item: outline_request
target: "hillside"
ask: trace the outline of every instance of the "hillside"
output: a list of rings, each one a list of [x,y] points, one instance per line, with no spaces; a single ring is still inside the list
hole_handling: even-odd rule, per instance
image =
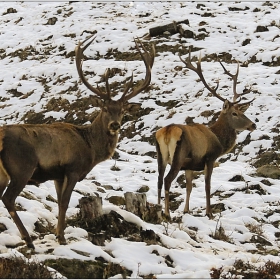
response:
[[[75,2],[2,2],[0,9],[0,107],[0,124],[68,122],[81,125],[90,123],[100,110],[91,105],[89,91],[79,79],[75,64],[74,49],[77,44],[91,34],[96,33],[96,39],[85,52],[84,70],[90,83],[94,85],[102,80],[106,68],[113,68],[109,81],[116,99],[121,96],[124,86],[133,72],[135,84],[145,77],[145,68],[135,48],[134,38],[140,38],[148,50],[154,43],[156,50],[155,62],[152,70],[152,81],[148,90],[134,97],[131,101],[141,103],[141,110],[135,115],[124,118],[118,146],[114,157],[98,165],[78,184],[73,192],[67,213],[68,225],[65,231],[68,244],[64,246],[58,244],[54,234],[58,211],[54,182],[49,181],[39,186],[28,185],[16,200],[19,216],[34,239],[35,251],[27,250],[16,227],[1,200],[0,203],[0,257],[18,256],[43,263],[59,272],[52,277],[83,277],[62,269],[68,265],[88,277],[175,278],[207,278],[214,277],[229,278],[239,275],[256,278],[256,270],[262,278],[279,277],[279,256],[280,226],[279,119],[280,31],[279,12],[280,6],[278,2],[121,2],[113,3]],[[235,149],[220,158],[212,176],[211,202],[216,217],[211,221],[205,215],[204,175],[200,172],[196,176],[190,202],[191,214],[183,214],[186,193],[183,172],[174,180],[171,189],[171,221],[154,224],[146,222],[126,210],[123,204],[114,202],[113,197],[123,197],[125,192],[135,192],[145,188],[148,204],[157,204],[157,165],[154,134],[158,128],[173,123],[185,124],[195,122],[207,125],[215,120],[222,106],[222,102],[209,94],[195,73],[186,69],[178,57],[179,52],[185,57],[190,46],[194,60],[201,56],[204,76],[211,86],[219,80],[219,95],[232,100],[232,82],[218,62],[219,58],[230,72],[235,73],[238,61],[240,65],[237,92],[250,88],[250,93],[245,96],[245,100],[255,99],[245,115],[257,124],[257,129],[252,132],[246,131],[239,133]],[[77,220],[79,199],[84,196],[98,196],[102,198],[104,213],[109,216],[102,222],[108,232],[103,243],[91,242],[90,234]],[[190,23],[181,25],[187,32],[182,35],[178,33],[150,36],[148,29],[186,20]],[[101,274],[91,272],[93,261],[98,263]],[[77,264],[75,260],[89,261]],[[111,222],[113,230],[108,229]]]

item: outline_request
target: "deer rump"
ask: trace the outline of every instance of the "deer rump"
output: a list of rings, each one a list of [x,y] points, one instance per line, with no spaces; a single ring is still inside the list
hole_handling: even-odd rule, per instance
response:
[[[0,173],[0,177],[8,179],[13,178],[17,180],[22,180],[22,184],[30,183],[42,183],[48,180],[64,180],[65,174],[71,173],[74,169],[78,175],[78,181],[82,180],[93,167],[97,163],[93,163],[90,151],[90,146],[85,144],[86,139],[83,139],[82,134],[79,132],[80,128],[63,123],[55,123],[57,124],[36,126],[30,125],[15,125],[2,127],[0,131],[1,143],[0,160],[1,158]]]
[[[185,125],[175,124],[171,124],[157,131],[156,134],[157,145],[159,146],[160,152],[158,156],[161,157],[162,165],[165,166],[169,163],[172,167],[176,165],[179,170],[186,170],[199,171],[204,170],[207,161],[213,161],[222,154],[223,149],[217,137],[210,129],[203,125],[199,124]],[[172,161],[176,159],[176,163]]]

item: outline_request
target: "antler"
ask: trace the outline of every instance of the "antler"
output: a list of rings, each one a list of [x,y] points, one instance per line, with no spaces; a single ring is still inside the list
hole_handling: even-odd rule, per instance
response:
[[[217,90],[219,86],[219,82],[217,82],[217,84],[215,88],[211,88],[207,83],[202,73],[201,64],[201,54],[197,63],[197,67],[194,66],[191,61],[191,53],[189,49],[189,56],[187,60],[183,60],[179,53],[179,56],[180,60],[185,64],[187,68],[197,73],[200,79],[208,90],[216,97],[222,101],[224,102],[227,99],[225,99],[218,94],[217,95]]]
[[[147,88],[150,83],[151,79],[151,70],[154,62],[155,52],[155,48],[153,44],[152,49],[151,53],[148,52],[140,40],[137,38],[138,42],[134,39],[137,49],[141,56],[141,57],[145,64],[146,68],[146,75],[143,83],[138,87],[133,89],[129,95],[128,92],[132,87],[133,83],[133,73],[127,85],[121,98],[122,101],[125,102],[132,98],[142,91]],[[89,84],[83,73],[82,69],[83,57],[83,53],[87,48],[94,40],[97,37],[91,38],[94,36],[92,35],[86,39],[82,42],[79,42],[75,49],[76,59],[76,65],[78,73],[81,79],[85,86],[97,95],[103,100],[107,100],[111,99],[111,92],[108,80],[109,72],[110,74],[110,69],[106,70],[104,75],[106,87],[106,93],[101,91],[98,84],[96,88]],[[139,45],[143,48],[144,52],[141,52]],[[86,41],[92,38],[89,42]],[[86,43],[83,47],[82,45]]]
[[[179,56],[180,60],[185,64],[187,68],[196,72],[205,86],[213,95],[222,101],[224,102],[227,100],[222,97],[216,92],[218,88],[219,84],[219,82],[217,82],[217,84],[216,88],[211,88],[206,82],[204,77],[202,73],[201,64],[201,54],[197,63],[196,62],[197,66],[196,68],[191,62],[191,53],[189,49],[189,56],[187,60],[183,60],[180,55],[179,53]],[[233,91],[234,95],[232,104],[236,104],[240,102],[241,100],[241,96],[242,96],[250,92],[250,88],[242,93],[238,94],[236,88],[237,84],[237,80],[239,72],[239,65],[238,63],[236,74],[232,74],[225,68],[223,64],[219,61],[225,72],[225,74],[229,75],[233,80]],[[255,98],[253,98],[253,99],[247,102],[240,104],[241,105],[246,105],[251,103]],[[236,99],[240,98],[239,99],[239,100]]]
[[[231,77],[233,81],[233,92],[234,94],[233,99],[233,103],[239,103],[241,100],[241,96],[242,96],[249,93],[250,91],[250,89],[248,89],[239,94],[236,89],[237,84],[237,80],[239,72],[239,64],[238,62],[236,74],[231,74],[224,66],[220,60],[219,62],[223,68],[224,69],[224,73]],[[240,99],[237,101],[236,101],[239,97]],[[249,104],[251,102],[250,100]]]
[[[148,52],[140,40],[138,38],[138,43],[135,38],[134,41],[137,49],[141,56],[141,57],[145,64],[146,68],[146,75],[144,80],[142,84],[136,88],[134,88],[130,94],[127,94],[130,89],[131,89],[133,82],[133,75],[132,75],[128,84],[124,91],[124,92],[121,98],[124,102],[127,101],[132,98],[145,89],[149,86],[151,79],[151,70],[154,62],[155,54],[155,48],[153,44],[152,47],[152,53]],[[140,45],[144,51],[142,53],[139,47]]]
[[[108,81],[109,69],[106,70],[104,75],[106,84],[106,89],[107,93],[103,93],[99,88],[97,84],[97,88],[96,88],[89,84],[89,83],[85,77],[82,70],[83,57],[83,53],[88,47],[95,39],[97,37],[95,37],[91,40],[84,46],[82,46],[83,44],[93,37],[93,35],[91,35],[82,42],[79,42],[75,49],[76,61],[76,65],[79,76],[86,87],[101,98],[101,99],[105,100],[109,100],[111,98],[110,96],[111,94],[109,85]]]

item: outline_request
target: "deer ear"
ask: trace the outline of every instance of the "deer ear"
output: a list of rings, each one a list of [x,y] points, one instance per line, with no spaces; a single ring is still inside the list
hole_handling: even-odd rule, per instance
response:
[[[223,106],[223,112],[226,113],[230,107],[230,102],[227,100],[225,100]]]
[[[95,96],[91,96],[90,101],[91,101],[91,105],[94,107],[101,107],[99,108],[103,107],[104,103],[104,101],[100,99],[101,98]]]
[[[247,104],[240,104],[238,107],[238,108],[242,113],[246,113],[244,112],[249,108],[250,104],[251,103]]]
[[[125,111],[130,114],[134,114],[135,112],[139,111],[140,107],[141,109],[141,104],[137,103],[127,103],[124,107]]]

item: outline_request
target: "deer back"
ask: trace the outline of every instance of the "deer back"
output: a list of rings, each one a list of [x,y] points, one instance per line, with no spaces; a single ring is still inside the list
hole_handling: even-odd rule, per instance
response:
[[[22,172],[33,171],[35,166],[37,171],[38,169],[43,177],[40,181],[44,181],[47,179],[62,179],[65,169],[70,168],[74,168],[79,177],[83,177],[85,171],[89,171],[93,163],[94,156],[89,145],[85,143],[85,140],[79,130],[79,126],[63,123],[55,123],[57,124],[39,125],[11,125],[2,127],[0,132],[1,136],[1,162],[10,177],[20,177]]]
[[[163,160],[166,163],[172,164],[173,160],[179,160],[182,164],[182,169],[199,170],[205,169],[204,168],[205,159],[211,158],[216,159],[221,153],[222,147],[217,137],[209,128],[204,125],[200,124],[185,125],[177,124],[172,124],[161,129],[156,132],[156,139],[159,145]],[[179,152],[175,150],[179,148]],[[175,151],[177,154],[175,157]]]

